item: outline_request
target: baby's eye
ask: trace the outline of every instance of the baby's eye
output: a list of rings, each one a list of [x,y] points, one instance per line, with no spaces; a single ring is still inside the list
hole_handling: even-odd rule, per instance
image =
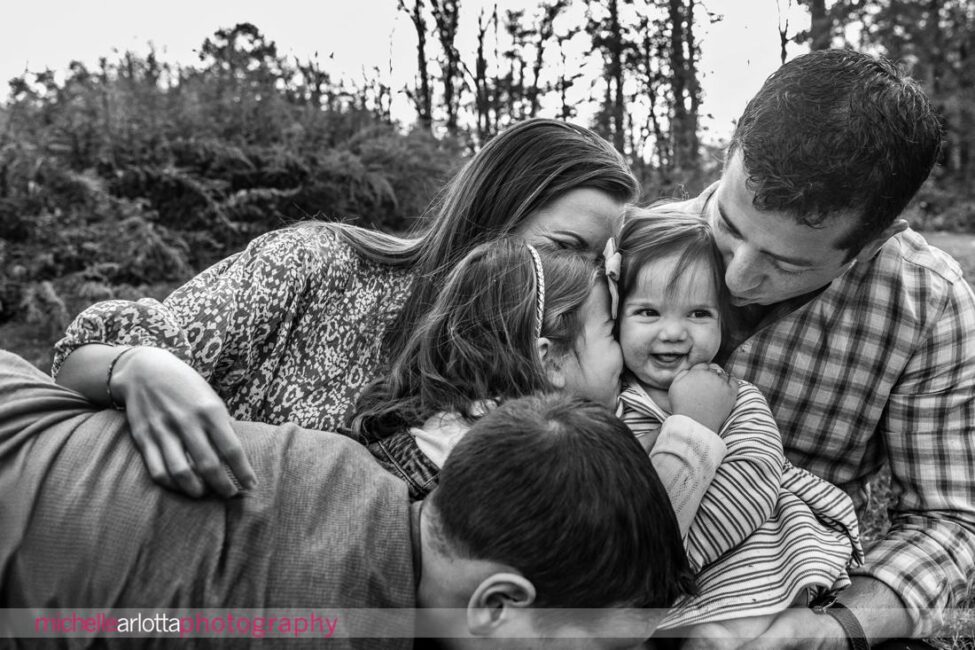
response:
[[[691,317],[697,319],[704,319],[713,317],[714,314],[710,310],[700,309],[691,312]]]
[[[655,317],[659,316],[659,312],[657,310],[650,308],[639,308],[634,312],[636,316],[649,317]]]

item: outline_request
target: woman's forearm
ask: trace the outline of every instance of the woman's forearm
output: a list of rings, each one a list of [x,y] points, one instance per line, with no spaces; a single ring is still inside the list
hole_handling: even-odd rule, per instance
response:
[[[128,347],[91,343],[80,346],[72,351],[65,359],[55,379],[56,383],[79,393],[96,405],[106,407],[113,406],[109,398],[108,387],[108,372],[113,360]],[[119,401],[119,396],[113,392],[114,400]],[[118,362],[125,362],[124,358]],[[118,370],[117,366],[113,372]]]

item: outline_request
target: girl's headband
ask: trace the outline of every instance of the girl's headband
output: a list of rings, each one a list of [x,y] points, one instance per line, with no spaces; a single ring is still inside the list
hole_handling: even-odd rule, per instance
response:
[[[615,321],[618,317],[619,297],[619,291],[618,284],[620,279],[622,258],[616,246],[616,241],[612,237],[607,240],[603,253],[605,273],[611,301],[611,316]]]
[[[535,338],[541,338],[544,315],[545,299],[545,283],[544,272],[541,259],[539,254],[535,247],[530,244],[526,245],[532,257],[534,267],[536,282],[536,315]]]

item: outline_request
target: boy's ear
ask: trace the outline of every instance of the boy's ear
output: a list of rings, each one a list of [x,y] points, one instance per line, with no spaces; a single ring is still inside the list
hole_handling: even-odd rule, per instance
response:
[[[555,354],[551,341],[548,338],[542,337],[537,339],[536,345],[539,358],[549,380],[553,387],[560,390],[565,387],[565,379],[562,369],[562,360],[560,355]]]
[[[469,600],[467,608],[467,622],[470,633],[474,636],[491,637],[502,628],[512,623],[515,618],[536,601],[536,592],[533,584],[527,579],[519,574],[506,572],[492,574],[483,580],[474,591]]]

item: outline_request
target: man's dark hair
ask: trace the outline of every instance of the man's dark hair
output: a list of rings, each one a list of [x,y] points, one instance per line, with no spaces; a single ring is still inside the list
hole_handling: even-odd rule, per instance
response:
[[[604,408],[577,396],[555,395],[526,397],[507,402],[478,421],[452,451],[442,470],[438,487],[429,498],[436,514],[437,534],[452,552],[463,557],[495,561],[515,568],[535,584],[538,608],[669,607],[679,596],[692,592],[694,583],[670,501],[645,451],[624,424]]]
[[[747,106],[738,123],[728,150],[728,158],[741,151],[749,189],[755,192],[754,204],[759,210],[782,211],[794,216],[799,222],[816,228],[829,218],[851,211],[859,215],[859,224],[836,246],[854,255],[894,221],[927,178],[939,154],[943,135],[941,122],[918,84],[901,74],[889,61],[849,50],[814,51],[786,63],[770,76]]]

